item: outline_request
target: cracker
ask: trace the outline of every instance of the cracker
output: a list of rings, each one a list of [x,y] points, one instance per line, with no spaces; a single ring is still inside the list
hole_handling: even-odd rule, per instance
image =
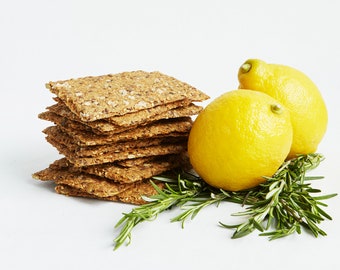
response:
[[[181,136],[177,134],[179,136],[161,137],[157,138],[157,137],[150,139],[151,138],[144,139],[134,140],[119,142],[115,142],[107,144],[99,145],[92,145],[88,146],[75,143],[73,137],[64,132],[57,126],[52,126],[45,129],[44,133],[51,138],[56,141],[66,145],[69,149],[73,151],[79,156],[92,156],[100,154],[105,152],[112,151],[118,152],[140,147],[144,147],[166,143],[179,142],[186,142],[188,135],[186,133]],[[59,123],[68,129],[72,127],[67,120],[65,123]],[[50,112],[46,112],[46,115],[51,113]],[[87,131],[86,129],[82,131]]]
[[[154,187],[153,187],[149,181],[142,181],[144,182],[137,183],[135,187],[126,190],[118,194],[118,200],[125,203],[135,204],[139,205],[148,203],[144,200],[142,196],[149,197],[150,197],[157,194],[157,192]],[[164,183],[154,181],[154,182],[160,189],[164,188]]]
[[[157,106],[157,111],[153,113],[154,107],[147,110],[142,110],[135,113],[128,114],[121,116],[113,117],[106,119],[97,120],[92,122],[84,122],[73,113],[61,101],[47,108],[47,112],[39,114],[39,118],[57,123],[71,122],[73,121],[81,123],[92,128],[94,132],[98,134],[108,132],[113,133],[117,133],[137,127],[139,125],[146,125],[158,120],[165,119],[186,117],[198,114],[203,108],[192,103],[186,105],[179,103],[173,103],[162,106]]]
[[[75,130],[89,132],[95,132],[95,130],[88,126],[80,122],[74,121],[65,117],[63,117],[53,112],[47,111],[46,111],[39,114],[38,117],[41,119],[53,122],[55,124],[69,130]],[[99,129],[98,131],[97,129],[96,133],[100,133]],[[124,131],[124,130],[125,129],[121,130]]]
[[[70,109],[74,113],[83,121],[92,121],[109,117],[131,113],[161,105],[183,100],[198,101],[202,101],[209,98],[207,95],[186,83],[180,81],[174,78],[158,72],[133,71],[131,72],[126,72],[93,77],[93,76],[47,83],[46,86],[50,91],[58,96]]]
[[[84,167],[75,167],[65,158],[56,161],[48,167],[55,170],[67,170],[71,172],[78,173],[84,173],[94,175],[115,181],[124,184],[136,182],[144,180],[150,178],[154,176],[178,167],[181,163],[181,159],[179,155],[166,155],[168,156],[154,158],[148,162],[132,167],[122,167],[115,163],[109,163]]]
[[[113,201],[121,201],[125,203],[138,204],[147,203],[142,198],[142,196],[151,196],[156,194],[156,191],[148,179],[131,184],[118,184],[112,181],[109,181],[105,178],[92,176],[87,174],[70,171],[69,162],[65,159],[60,159],[51,164],[48,168],[33,174],[34,179],[45,181],[50,180],[54,181],[56,184],[55,190],[58,193],[70,196],[76,196],[99,199]],[[160,189],[165,185],[161,182],[155,181],[154,182]]]
[[[133,128],[133,126],[126,127],[122,126],[118,126],[114,124],[110,123],[104,119],[102,120],[98,120],[91,122],[84,122],[73,113],[62,103],[58,101],[58,103],[48,107],[47,108],[48,111],[41,113],[37,116],[41,119],[50,121],[62,126],[65,126],[65,122],[67,124],[71,123],[75,129],[86,129],[91,128],[94,133],[101,134],[107,132],[114,133],[118,133]]]
[[[179,117],[183,117],[192,115],[196,114],[201,110],[199,106],[194,105],[194,104],[184,100],[185,101],[169,103],[164,105],[161,105],[147,109],[138,111],[134,113],[128,113],[124,115],[107,118],[106,121],[115,125],[126,127],[140,125],[144,125],[153,121],[163,119],[174,118],[170,112],[173,110],[178,110],[179,108],[187,108],[186,111],[182,110],[182,114],[178,113]],[[173,112],[174,115],[177,112]]]
[[[132,159],[120,160],[115,162],[117,165],[123,167],[128,168],[136,166],[139,166],[145,163],[147,163],[154,160],[155,158],[154,156],[148,156],[150,157],[145,157]],[[159,157],[155,157],[157,158]]]
[[[107,178],[120,183],[131,183],[143,180],[162,173],[175,168],[179,166],[181,162],[179,155],[166,156],[166,157],[162,158],[157,157],[150,161],[137,166],[131,167],[122,167],[115,163],[109,163],[85,167],[81,167],[80,171],[95,175]]]
[[[74,143],[83,146],[100,145],[125,141],[129,141],[133,140],[144,139],[169,136],[175,137],[182,136],[190,131],[192,124],[192,120],[189,118],[181,118],[177,120],[171,119],[157,122],[150,125],[140,127],[130,130],[116,134],[101,134],[101,135],[90,132],[81,131],[61,126],[58,127],[54,126],[46,128],[43,132],[47,134],[52,132],[62,134],[60,133],[64,133],[68,135],[70,139],[70,143]]]
[[[114,196],[108,197],[99,197],[92,194],[87,193],[75,188],[66,185],[58,184],[55,188],[56,192],[63,195],[70,196],[90,198],[111,201],[118,201],[131,204],[139,205],[147,203],[142,197],[143,196],[149,197],[155,195],[157,193],[153,186],[147,181],[138,183],[133,187]],[[161,183],[156,183],[159,188],[163,188],[165,184]]]
[[[55,182],[56,184],[65,185],[78,189],[89,194],[94,195],[98,197],[107,197],[114,196],[123,191],[129,188],[133,187],[134,184],[120,184],[101,177],[96,176],[88,174],[77,172],[72,171],[67,168],[58,168],[51,166],[41,171],[37,172],[33,174],[33,178],[44,181],[51,180]]]
[[[47,132],[48,135],[46,139],[48,141],[52,140],[65,145],[69,150],[79,157],[87,157],[92,156],[92,157],[104,154],[109,152],[113,152],[117,153],[129,151],[134,151],[134,149],[150,147],[151,146],[178,143],[187,144],[187,136],[169,137],[164,137],[148,139],[133,140],[102,145],[88,146],[80,146],[72,142],[72,138],[66,134],[57,130],[54,133],[52,129],[52,132]]]
[[[177,143],[160,145],[151,146],[142,148],[136,148],[131,150],[119,152],[110,152],[104,153],[100,155],[92,157],[79,157],[71,150],[67,146],[52,139],[53,138],[46,137],[47,141],[52,144],[55,148],[77,167],[87,166],[118,161],[121,160],[131,159],[143,157],[154,156],[158,156],[172,154],[179,154],[186,151],[186,144],[181,143]]]

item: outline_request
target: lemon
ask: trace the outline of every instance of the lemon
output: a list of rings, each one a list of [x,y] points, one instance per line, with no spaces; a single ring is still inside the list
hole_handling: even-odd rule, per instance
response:
[[[292,129],[289,112],[283,105],[268,95],[260,92],[249,90],[233,90],[222,95],[214,100],[204,108],[194,121],[188,140],[188,152],[191,164],[196,172],[210,185],[219,188],[232,191],[244,190],[256,186],[265,181],[264,176],[272,176],[284,161],[290,149],[292,141]]]
[[[317,86],[305,74],[298,70],[288,66],[273,64],[267,64],[266,62],[256,59],[249,59],[239,68],[238,77],[240,85],[239,88],[247,88],[265,93],[276,99],[286,107],[290,112],[293,129],[293,142],[288,158],[292,158],[299,154],[307,154],[315,152],[327,129],[328,116],[325,103]]]

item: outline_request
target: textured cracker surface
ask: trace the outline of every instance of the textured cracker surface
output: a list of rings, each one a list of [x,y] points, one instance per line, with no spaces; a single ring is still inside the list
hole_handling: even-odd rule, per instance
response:
[[[96,199],[112,201],[119,201],[125,203],[137,205],[146,204],[147,202],[141,196],[145,196],[149,197],[156,194],[156,191],[149,181],[144,181],[135,184],[135,186],[117,194],[116,196],[101,197],[95,196],[97,195],[90,194],[79,189],[75,188],[65,185],[58,184],[55,188],[56,192],[68,196],[73,196]],[[162,188],[165,185],[162,183],[156,183],[158,187]]]
[[[74,188],[82,190],[84,192],[100,197],[104,197],[113,196],[127,189],[132,187],[133,184],[119,184],[113,181],[108,181],[107,179],[83,173],[75,172],[72,171],[67,168],[55,168],[49,167],[45,169],[34,174],[33,178],[45,181],[51,180],[58,184],[66,185]]]
[[[55,136],[61,135],[69,136],[70,143],[74,143],[83,146],[100,145],[118,142],[152,138],[163,136],[180,136],[184,133],[189,133],[192,123],[191,119],[187,118],[182,118],[175,121],[166,120],[155,123],[151,125],[144,126],[133,129],[116,134],[113,136],[106,134],[99,135],[94,133],[89,132],[85,132],[82,130],[70,129],[60,126],[53,126],[46,128],[43,132],[48,135]]]
[[[157,156],[161,156],[171,154],[179,154],[186,151],[186,147],[183,143],[158,145],[142,148],[137,148],[130,151],[114,152],[110,152],[104,153],[100,155],[92,157],[80,157],[76,155],[73,151],[68,149],[67,145],[62,144],[53,140],[54,139],[47,138],[48,142],[50,143],[62,154],[71,162],[77,167],[87,166],[118,161],[121,160],[132,159],[144,157]]]
[[[158,120],[164,119],[186,117],[198,114],[203,108],[192,103],[189,104],[175,103],[157,106],[158,107],[139,111],[135,113],[125,114],[125,115],[98,120],[90,122],[84,122],[68,109],[64,103],[58,101],[58,103],[48,107],[46,112],[39,114],[39,118],[57,123],[72,122],[75,124],[80,123],[86,126],[92,127],[95,133],[101,133],[105,132],[116,133],[143,125],[146,125]]]
[[[50,91],[58,96],[70,109],[74,113],[83,121],[92,121],[109,117],[131,113],[161,105],[183,100],[198,101],[202,101],[209,98],[207,95],[186,83],[180,81],[170,76],[157,72],[134,71],[98,76],[91,76],[80,78],[53,82],[49,82],[46,86]]]
[[[159,115],[149,118],[149,121],[131,125],[132,126],[119,126],[108,122],[104,120],[99,120],[91,122],[83,122],[76,119],[70,115],[67,117],[60,114],[52,110],[43,112],[38,115],[39,118],[45,120],[50,121],[66,129],[71,130],[89,131],[100,135],[107,134],[111,135],[116,133],[120,133],[129,130],[139,128],[144,126],[148,126],[159,123],[160,120],[176,121],[176,119],[188,119],[187,117],[197,114],[201,111],[201,107],[197,106],[193,104],[190,104],[186,107],[181,107],[173,109]],[[70,114],[74,114],[70,112]]]
[[[99,76],[93,76],[47,83],[47,88],[56,95],[54,105],[47,107],[45,112],[40,113],[38,118],[53,122],[55,126],[48,127],[43,131],[46,135],[46,140],[60,152],[65,157],[55,161],[47,168],[33,174],[33,178],[44,181],[51,180],[55,182],[55,191],[60,194],[135,204],[143,204],[147,202],[141,196],[151,196],[157,193],[150,181],[152,177],[176,168],[190,169],[190,164],[186,153],[188,136],[192,125],[191,116],[199,113],[203,109],[192,102],[207,100],[208,96],[188,84],[158,72],[133,71]],[[154,181],[161,189],[165,185],[160,182]]]
[[[124,184],[131,183],[144,180],[150,178],[155,175],[157,175],[179,166],[181,159],[180,155],[170,155],[172,156],[156,157],[148,161],[138,165],[131,167],[123,167],[115,163],[109,163],[90,166],[84,167],[74,167],[72,163],[68,162],[66,158],[61,159],[56,161],[49,166],[57,170],[63,169],[75,173],[85,173],[98,176]]]
[[[68,136],[62,133],[57,136],[51,135],[47,137],[47,141],[52,140],[65,145],[69,151],[72,151],[76,156],[81,157],[95,157],[110,152],[120,153],[121,152],[132,152],[137,149],[142,148],[161,145],[176,144],[183,143],[184,146],[187,142],[187,137],[183,136],[173,137],[164,137],[148,139],[144,139],[128,141],[120,142],[109,144],[89,146],[80,146],[73,143]]]

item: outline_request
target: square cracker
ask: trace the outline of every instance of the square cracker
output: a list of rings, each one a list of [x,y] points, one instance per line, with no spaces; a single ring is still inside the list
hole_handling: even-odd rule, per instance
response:
[[[51,180],[55,182],[56,184],[65,185],[75,188],[87,193],[100,197],[107,197],[114,196],[123,191],[129,188],[133,187],[134,184],[120,184],[101,177],[79,172],[75,172],[68,169],[68,167],[57,167],[52,165],[45,169],[35,173],[32,175],[34,179],[45,181]]]
[[[185,152],[187,147],[186,144],[181,143],[177,143],[160,145],[151,146],[142,148],[135,148],[130,150],[118,152],[107,152],[97,156],[91,157],[80,157],[75,154],[72,150],[68,149],[67,145],[58,142],[47,136],[46,138],[48,142],[52,144],[59,152],[59,153],[64,155],[68,160],[74,164],[74,166],[79,167],[94,165],[105,163],[113,162],[122,160],[140,158],[142,157],[159,156],[171,154],[179,154]]]
[[[151,196],[157,193],[156,191],[148,179],[131,184],[118,184],[101,177],[97,177],[82,173],[72,172],[64,167],[65,163],[62,159],[52,164],[47,168],[32,175],[34,179],[45,181],[50,180],[54,181],[56,184],[55,190],[58,193],[70,196],[78,196],[113,201],[120,201],[125,203],[138,204],[147,203],[141,196]],[[161,189],[164,185],[164,184],[160,182],[154,181]]]
[[[62,126],[69,129],[83,130],[92,131],[97,134],[110,133],[110,134],[119,133],[131,129],[142,126],[149,125],[159,120],[165,119],[180,118],[188,117],[192,115],[198,114],[202,109],[202,107],[191,104],[185,107],[177,107],[173,109],[164,112],[157,115],[151,116],[148,119],[138,118],[127,120],[129,119],[130,116],[123,120],[123,116],[121,120],[124,121],[128,120],[129,125],[119,125],[114,123],[110,123],[107,119],[92,121],[94,122],[84,122],[75,116],[72,112],[68,110],[66,106],[58,103],[47,108],[48,110],[39,114],[38,117],[41,119],[53,122],[58,125]],[[141,115],[140,112],[136,113]],[[119,117],[115,117],[116,120]]]
[[[173,118],[186,117],[194,115],[199,113],[203,108],[192,103],[184,102],[174,102],[168,104],[156,106],[145,110],[141,110],[137,112],[133,113],[128,113],[124,115],[112,117],[105,119],[107,122],[123,127],[127,127],[140,125],[144,125],[157,120]]]
[[[41,119],[53,122],[55,124],[69,130],[75,130],[82,131],[100,133],[99,129],[95,131],[95,130],[89,126],[84,124],[80,122],[75,121],[65,117],[63,117],[53,112],[49,111],[46,111],[39,114],[38,117]],[[121,130],[124,131],[124,130],[125,129]]]
[[[186,83],[180,81],[172,77],[163,74],[159,72],[148,72],[140,71],[127,72],[98,76],[93,76],[47,83],[46,86],[51,92],[55,94],[83,121],[92,121],[119,115],[136,112],[144,109],[148,109],[159,105],[166,104],[187,99],[191,101],[202,101],[209,98],[207,95]]]
[[[68,162],[66,158],[63,158],[54,162],[50,167],[63,168],[73,172],[83,172],[89,174],[94,175],[115,181],[121,183],[131,183],[143,180],[170,170],[180,166],[184,162],[179,155],[167,155],[160,157],[155,157],[151,160],[142,164],[132,167],[125,167],[119,166],[116,162],[83,167],[74,167],[72,163]]]
[[[147,203],[142,196],[150,197],[151,196],[156,195],[156,191],[149,181],[138,182],[133,188],[130,188],[113,196],[105,197],[99,197],[82,191],[82,190],[65,185],[60,184],[56,185],[55,189],[57,193],[62,194],[68,196],[81,197],[97,199],[111,201],[118,201],[131,204],[138,205],[145,204]],[[155,182],[159,188],[163,188],[164,184]]]
[[[114,134],[96,134],[82,130],[78,130],[70,128],[63,126],[53,126],[46,128],[43,132],[48,135],[52,133],[61,135],[63,133],[68,135],[70,139],[70,143],[74,143],[80,146],[102,145],[105,144],[142,139],[149,139],[157,137],[173,136],[174,137],[181,136],[184,134],[188,134],[191,128],[192,124],[192,120],[189,118],[180,118],[175,121],[171,120],[158,121],[149,125],[139,127],[132,130],[128,130],[120,133]]]
[[[133,151],[139,148],[144,148],[152,146],[162,145],[169,144],[176,144],[180,143],[187,144],[187,136],[167,137],[163,137],[148,139],[133,140],[100,145],[88,146],[80,146],[72,141],[72,138],[64,132],[60,132],[59,133],[57,129],[56,132],[47,132],[48,136],[46,137],[47,141],[52,140],[66,146],[68,150],[73,152],[76,156],[81,157],[93,157],[105,154],[105,153],[112,152],[118,153],[122,152]]]

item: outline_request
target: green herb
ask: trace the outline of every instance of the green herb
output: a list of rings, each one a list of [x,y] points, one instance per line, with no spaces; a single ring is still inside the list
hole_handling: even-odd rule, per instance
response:
[[[327,234],[319,228],[318,224],[325,219],[332,219],[321,207],[328,206],[321,201],[338,195],[334,194],[322,196],[312,196],[311,194],[320,193],[320,189],[314,189],[308,181],[317,180],[324,178],[306,176],[306,172],[317,167],[323,159],[322,154],[311,154],[300,156],[284,163],[272,177],[266,177],[266,182],[253,189],[236,192],[230,192],[214,188],[205,183],[201,178],[186,172],[172,176],[164,176],[154,177],[154,180],[162,181],[166,184],[162,190],[152,182],[157,192],[155,196],[144,198],[148,203],[134,208],[130,213],[124,213],[122,218],[118,222],[115,227],[121,229],[114,241],[116,249],[125,243],[129,244],[131,240],[131,232],[140,222],[154,220],[158,214],[175,206],[181,209],[182,213],[170,220],[174,222],[181,222],[183,227],[185,222],[188,218],[192,219],[204,208],[210,205],[218,205],[222,200],[248,206],[244,212],[232,214],[245,217],[245,222],[235,225],[227,225],[220,222],[221,227],[235,230],[232,238],[242,237],[256,230],[260,231],[262,236],[267,236],[271,239],[281,238],[296,232],[301,233],[302,227],[311,232],[315,237]],[[274,229],[268,232],[272,228]]]

